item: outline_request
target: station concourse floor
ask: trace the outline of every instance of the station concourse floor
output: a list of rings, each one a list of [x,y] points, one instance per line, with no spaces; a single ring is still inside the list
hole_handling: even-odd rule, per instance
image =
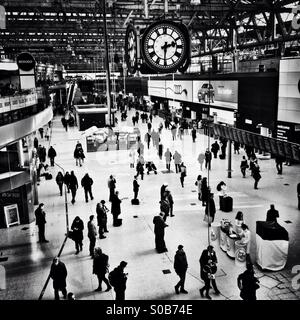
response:
[[[126,300],[174,300],[178,299],[191,300],[207,300],[200,297],[199,290],[203,285],[200,275],[199,258],[208,243],[207,225],[203,220],[204,208],[198,199],[195,183],[198,173],[207,176],[205,169],[201,172],[197,158],[199,153],[206,150],[208,137],[198,133],[194,144],[191,135],[184,134],[183,140],[172,141],[171,130],[162,129],[162,141],[165,151],[168,146],[173,154],[176,149],[182,156],[183,161],[187,167],[187,175],[184,188],[180,186],[179,174],[175,173],[174,162],[171,163],[171,173],[162,173],[166,170],[164,158],[160,160],[151,142],[149,151],[144,141],[145,149],[144,156],[145,160],[152,160],[158,168],[158,174],[151,173],[140,180],[139,206],[132,206],[130,201],[133,197],[132,182],[136,170],[129,167],[129,150],[84,153],[87,157],[82,167],[76,166],[72,153],[78,139],[86,150],[86,139],[77,128],[69,128],[67,133],[62,126],[59,117],[54,117],[50,144],[57,150],[56,162],[67,171],[74,170],[79,182],[86,172],[94,179],[93,191],[94,201],[85,202],[83,189],[79,186],[75,205],[70,204],[71,196],[68,193],[69,226],[78,214],[85,224],[83,251],[76,256],[74,242],[68,238],[61,255],[61,259],[66,265],[68,271],[67,282],[67,290],[74,293],[77,299],[111,300],[115,298],[114,291],[106,292],[94,292],[98,284],[96,276],[92,274],[92,260],[89,256],[87,232],[87,223],[90,215],[95,214],[96,203],[104,199],[109,209],[107,180],[110,174],[115,175],[121,198],[125,198],[121,205],[123,225],[119,227],[112,227],[112,215],[108,213],[108,233],[106,239],[97,239],[97,244],[109,257],[110,271],[123,260],[128,262],[126,270],[128,274]],[[289,233],[289,253],[285,269],[277,272],[263,271],[256,267],[256,275],[260,280],[260,288],[257,292],[257,299],[276,300],[300,299],[300,291],[291,287],[292,267],[300,264],[300,212],[297,208],[296,186],[300,179],[300,165],[284,166],[282,175],[277,174],[274,160],[259,160],[262,178],[259,183],[257,191],[253,189],[254,182],[248,171],[246,180],[242,178],[239,167],[244,150],[240,148],[240,155],[232,154],[232,178],[227,178],[227,160],[213,159],[210,174],[210,186],[215,195],[216,208],[218,209],[218,200],[216,185],[222,180],[226,182],[229,194],[233,197],[234,207],[232,212],[227,213],[217,210],[215,222],[227,217],[233,221],[237,211],[242,211],[252,234],[251,257],[255,259],[255,228],[257,220],[265,220],[267,211],[272,202],[279,211],[280,217],[278,221]],[[45,203],[46,219],[46,237],[50,243],[41,244],[37,243],[37,229],[34,223],[0,230],[0,250],[7,261],[1,262],[6,271],[6,290],[0,290],[0,300],[37,300],[49,273],[52,260],[58,253],[64,240],[66,231],[66,221],[64,196],[60,196],[55,180],[56,174],[60,170],[57,166],[50,169],[54,179],[48,181],[42,180],[39,186],[39,201]],[[215,244],[218,261],[217,282],[221,295],[215,295],[212,289],[210,293],[213,300],[240,300],[236,277],[245,270],[237,265]],[[164,238],[169,252],[158,254],[155,250],[153,226],[152,220],[159,212],[160,186],[166,181],[173,195],[175,217],[168,217]],[[179,279],[173,268],[173,260],[178,244],[183,244],[189,265],[185,285],[188,294],[176,294],[174,288]],[[51,279],[43,295],[44,300],[55,299]],[[132,116],[135,110],[130,110],[126,121],[122,123],[118,112],[119,126],[132,126]],[[143,140],[148,126],[140,121],[138,125]],[[157,131],[158,126],[163,120],[157,116],[153,118],[152,128]],[[47,148],[49,141],[39,139]],[[102,288],[107,289],[103,283]]]

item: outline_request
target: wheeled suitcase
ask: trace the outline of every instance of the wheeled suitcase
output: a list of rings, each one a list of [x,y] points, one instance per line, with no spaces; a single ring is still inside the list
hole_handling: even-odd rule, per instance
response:
[[[232,211],[233,209],[233,201],[232,197],[228,196],[227,197],[223,197],[221,200],[221,207],[221,211],[228,212]]]
[[[132,205],[139,205],[140,203],[139,204],[139,199],[132,199],[131,202]]]
[[[117,227],[122,225],[122,219],[116,219],[116,221],[114,225],[116,227]]]

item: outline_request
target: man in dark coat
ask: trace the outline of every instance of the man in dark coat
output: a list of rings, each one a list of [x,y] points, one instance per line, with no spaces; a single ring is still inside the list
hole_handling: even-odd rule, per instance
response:
[[[160,192],[160,196],[161,200],[164,198],[166,189],[168,187],[168,183],[165,182],[161,187]]]
[[[215,141],[211,146],[211,152],[214,154],[214,158],[217,158],[217,155],[220,149],[220,147],[217,141]]]
[[[88,194],[90,195],[90,199],[92,200],[94,199],[93,196],[92,191],[93,179],[89,177],[88,173],[87,172],[83,178],[82,177],[81,184],[84,189],[85,195],[85,199],[87,203],[88,201]]]
[[[74,171],[71,171],[71,173],[69,179],[69,189],[71,190],[72,198],[71,203],[74,204],[75,202],[76,193],[78,188],[78,181],[74,173]]]
[[[67,274],[67,270],[65,265],[63,262],[62,263],[58,257],[54,258],[51,268],[50,275],[50,276],[53,280],[53,285],[55,296],[55,300],[59,300],[59,291],[62,291],[65,300],[67,298],[66,281]]]
[[[54,166],[54,161],[57,154],[55,150],[51,145],[48,151],[48,156],[50,160],[50,165],[53,166]]]
[[[134,176],[133,185],[134,199],[137,199],[138,197],[139,188],[140,186],[137,181],[137,176]]]
[[[205,156],[205,168],[208,168],[208,170],[211,170],[211,165],[212,155],[210,151],[208,150],[210,149],[206,149]]]
[[[75,243],[76,253],[75,252],[76,256],[79,252],[80,251],[82,251],[83,243],[82,244],[83,239],[83,235],[84,225],[82,220],[77,216],[74,220],[71,226],[71,229],[73,232],[72,240],[73,239]]]
[[[197,133],[196,128],[193,127],[192,132],[191,130],[192,138],[193,142],[195,142],[196,138],[196,131]]]
[[[127,265],[127,262],[123,261],[121,261],[120,265],[113,270],[114,275],[113,279],[114,279],[113,283],[110,283],[113,285],[116,295],[116,301],[124,301],[125,299],[125,295],[127,278],[127,274],[124,273],[124,269]]]
[[[120,192],[116,191],[112,198],[111,205],[111,212],[113,216],[113,226],[117,226],[117,223],[118,217],[121,213],[121,202],[122,202],[119,198],[119,193]]]
[[[93,274],[96,274],[98,278],[98,288],[94,291],[102,291],[102,282],[103,280],[107,287],[106,292],[110,291],[112,287],[111,286],[108,280],[105,276],[105,275],[108,271],[109,264],[108,263],[109,257],[105,254],[103,253],[101,248],[97,247],[95,250],[94,258],[93,263]]]
[[[214,222],[214,219],[216,211],[215,203],[213,198],[214,194],[212,193],[210,193],[210,196],[206,205],[205,211],[205,215],[209,216],[210,218],[211,216],[211,222]]]
[[[89,219],[89,221],[87,225],[88,231],[88,237],[90,241],[89,249],[90,255],[93,259],[94,255],[94,250],[96,242],[97,232],[96,227],[94,223],[94,215],[91,215]]]
[[[203,296],[203,292],[206,291],[206,296],[208,299],[212,299],[209,295],[210,283],[211,282],[213,287],[216,294],[219,294],[220,292],[217,287],[215,279],[215,274],[217,270],[217,259],[215,251],[213,250],[213,246],[209,245],[206,250],[205,248],[202,253],[199,262],[200,262],[200,266],[201,278],[205,281],[205,285],[200,291],[201,296]]]
[[[106,206],[105,205],[105,201],[101,199],[100,203],[97,204],[96,209],[97,215],[97,219],[99,230],[99,235],[100,239],[103,239],[107,237],[105,235],[104,237],[104,232],[107,232],[108,234],[107,225],[107,214],[108,210]]]
[[[254,162],[253,168],[252,170],[252,174],[253,178],[255,181],[254,185],[254,189],[258,189],[258,183],[261,178],[260,172],[260,168],[257,162],[257,158]]]
[[[165,222],[168,216],[169,216],[170,208],[170,204],[168,198],[168,192],[166,191],[164,196],[162,200],[160,202],[160,211],[164,213],[163,221],[164,220]]]
[[[259,280],[255,277],[253,268],[252,264],[246,264],[246,266],[247,270],[243,272],[243,273],[239,275],[237,280],[238,286],[241,291],[240,292],[240,296],[243,300],[248,301],[255,301],[256,299],[256,291],[259,287],[258,282],[259,284]]]
[[[39,243],[45,243],[49,242],[49,241],[45,239],[45,230],[46,218],[46,214],[44,210],[44,203],[40,203],[38,207],[35,211],[36,220],[36,224],[38,227]]]
[[[279,213],[277,209],[276,211],[274,204],[272,204],[271,203],[270,208],[267,212],[266,221],[269,222],[277,222],[277,218],[279,218]]]
[[[175,271],[179,277],[181,279],[180,280],[175,286],[175,291],[178,295],[181,292],[187,294],[188,292],[184,289],[186,273],[188,266],[186,255],[183,249],[183,246],[181,245],[180,244],[174,258],[174,267]],[[180,288],[180,292],[179,290]]]
[[[68,131],[68,123],[66,119],[64,118],[66,117],[62,117],[61,120],[62,124],[66,131]]]
[[[112,176],[114,175],[110,175],[108,182],[108,187],[110,192],[109,196],[109,200],[111,203],[112,199],[112,198],[115,192],[116,184],[116,179]]]
[[[154,217],[153,220],[154,225],[155,241],[156,249],[158,253],[168,252],[166,251],[168,251],[165,244],[164,237],[165,232],[164,229],[168,226],[163,219],[165,213],[161,212],[160,215]]]

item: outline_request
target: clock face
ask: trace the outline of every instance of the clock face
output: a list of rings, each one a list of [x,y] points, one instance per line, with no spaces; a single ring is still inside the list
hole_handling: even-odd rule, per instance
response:
[[[143,36],[143,48],[144,58],[147,63],[153,68],[161,72],[173,72],[181,66],[186,59],[187,51],[187,40],[185,35],[177,24],[170,22],[162,22],[154,24],[151,28],[151,26],[146,30]]]
[[[137,68],[137,37],[136,32],[133,26],[129,25],[126,32],[125,45],[125,58],[127,66],[128,69],[130,73],[135,73]]]

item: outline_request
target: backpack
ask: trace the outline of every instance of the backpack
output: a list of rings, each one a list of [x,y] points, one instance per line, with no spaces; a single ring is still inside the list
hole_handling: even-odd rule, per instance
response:
[[[116,272],[117,272],[116,268],[110,272],[108,276],[108,279],[110,283],[113,287],[116,285],[116,279],[117,281],[116,276]]]

